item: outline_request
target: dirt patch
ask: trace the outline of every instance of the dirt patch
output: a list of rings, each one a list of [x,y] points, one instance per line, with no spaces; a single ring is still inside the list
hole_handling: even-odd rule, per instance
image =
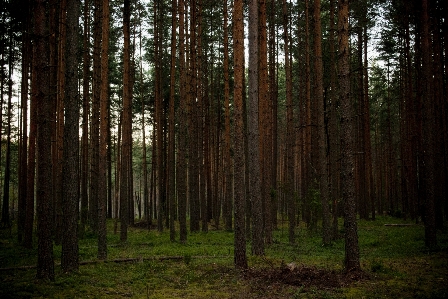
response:
[[[245,279],[250,281],[250,283],[262,287],[270,285],[286,285],[300,287],[305,291],[309,290],[310,288],[322,290],[329,290],[344,287],[358,281],[369,279],[368,275],[361,271],[353,271],[348,273],[332,270],[322,269],[310,266],[301,266],[293,264],[289,264],[276,268],[252,268],[247,270],[244,275]]]

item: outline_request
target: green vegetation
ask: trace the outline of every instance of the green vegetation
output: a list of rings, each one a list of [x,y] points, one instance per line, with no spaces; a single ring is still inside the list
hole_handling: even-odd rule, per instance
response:
[[[36,268],[22,268],[36,264],[36,250],[27,250],[19,246],[9,231],[1,230],[0,240],[0,298],[151,298],[389,298],[448,298],[448,234],[440,232],[438,236],[440,251],[427,251],[424,245],[424,227],[418,224],[407,226],[383,226],[390,223],[399,224],[410,223],[403,220],[390,217],[381,217],[376,221],[359,221],[359,236],[362,267],[365,273],[352,279],[342,273],[344,250],[343,238],[328,246],[322,246],[320,233],[300,227],[297,243],[293,246],[288,243],[287,223],[274,233],[274,243],[266,248],[266,257],[249,257],[250,270],[245,273],[237,272],[233,266],[233,234],[223,231],[189,234],[188,243],[170,242],[168,231],[161,233],[135,228],[130,229],[127,244],[120,244],[118,235],[108,234],[108,262],[96,261],[97,247],[97,236],[89,235],[79,242],[80,261],[92,263],[81,264],[79,273],[68,275],[61,273],[60,266],[56,266],[56,282],[44,282],[35,280]],[[319,275],[325,274],[344,278],[338,287],[326,285],[323,277],[318,283],[291,283],[290,276],[297,272],[287,272],[290,262],[297,266],[298,271],[313,271]],[[55,260],[60,262],[61,246],[55,246]],[[108,222],[109,233],[113,231],[113,222]]]

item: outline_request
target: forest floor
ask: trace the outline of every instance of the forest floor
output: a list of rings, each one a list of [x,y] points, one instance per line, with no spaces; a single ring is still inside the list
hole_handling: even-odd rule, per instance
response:
[[[274,243],[266,247],[266,255],[262,257],[248,256],[249,269],[242,272],[233,267],[233,233],[211,228],[209,232],[188,234],[188,243],[170,242],[168,231],[160,233],[135,227],[129,229],[127,244],[120,243],[118,234],[113,234],[113,221],[108,221],[108,261],[96,261],[96,236],[89,234],[79,242],[81,264],[78,273],[70,275],[62,273],[60,268],[61,246],[55,245],[56,277],[54,283],[35,280],[37,253],[36,249],[28,250],[18,245],[14,231],[0,230],[0,298],[448,298],[448,232],[438,232],[439,250],[429,251],[424,245],[424,226],[404,220],[390,217],[380,217],[375,221],[359,221],[358,226],[362,272],[343,273],[344,244],[343,237],[329,246],[322,246],[319,231],[311,231],[300,224],[296,245],[289,244],[286,223],[274,232]],[[385,226],[385,224],[400,224],[395,226]]]

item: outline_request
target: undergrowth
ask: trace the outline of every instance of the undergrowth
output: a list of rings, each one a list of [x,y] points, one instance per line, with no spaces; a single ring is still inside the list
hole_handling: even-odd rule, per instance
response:
[[[262,282],[246,273],[235,270],[233,266],[233,233],[219,230],[189,234],[187,244],[169,241],[169,232],[148,231],[140,228],[130,228],[127,243],[120,243],[118,234],[113,234],[113,221],[108,222],[108,262],[96,261],[97,247],[97,237],[89,232],[79,243],[79,260],[93,262],[81,266],[78,273],[67,275],[60,271],[61,246],[53,246],[56,265],[56,278],[54,282],[43,282],[35,279],[36,269],[23,269],[17,267],[35,265],[38,251],[25,249],[17,243],[15,232],[0,231],[0,298],[205,298],[402,298],[448,298],[448,234],[438,232],[439,251],[429,251],[424,245],[424,227],[418,223],[408,226],[383,226],[389,223],[409,223],[402,219],[380,217],[375,221],[359,221],[358,225],[361,265],[368,278],[346,283],[337,288],[328,288],[320,286],[291,285],[270,277],[269,281]],[[288,243],[287,224],[279,222],[279,227],[274,233],[273,243],[266,246],[266,254],[262,257],[248,256],[250,268],[262,273],[264,268],[270,270],[274,276],[291,263],[300,267],[341,274],[343,270],[344,242],[342,237],[336,240],[330,246],[322,246],[320,230],[308,230],[302,222],[298,229],[297,243],[292,245]],[[130,262],[112,262],[130,258],[136,259]],[[249,241],[247,252],[251,252]],[[341,223],[341,236],[343,232]]]

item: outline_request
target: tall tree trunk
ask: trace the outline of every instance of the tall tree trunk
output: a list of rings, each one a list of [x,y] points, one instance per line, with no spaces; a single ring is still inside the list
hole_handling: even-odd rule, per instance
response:
[[[315,23],[314,27],[315,33],[315,38],[314,42],[315,48],[315,57],[316,79],[315,91],[318,113],[318,136],[319,158],[319,182],[322,210],[323,244],[326,245],[330,244],[331,240],[330,214],[329,207],[330,194],[328,168],[328,154],[327,138],[325,130],[325,107],[323,85],[323,72],[322,49],[321,41],[322,37],[321,26],[321,9],[320,0],[314,0],[314,17]]]
[[[276,34],[275,13],[274,13],[276,1],[272,0],[270,2],[269,25],[269,103],[269,127],[271,128],[269,142],[269,147],[272,151],[271,162],[269,166],[271,170],[271,183],[272,188],[270,191],[271,215],[272,229],[277,228],[277,179],[277,138],[277,91],[276,60]]]
[[[338,63],[339,91],[339,99],[341,111],[341,175],[342,195],[344,202],[345,251],[345,272],[360,270],[358,237],[357,233],[356,210],[354,178],[354,154],[353,131],[353,118],[352,105],[350,95],[350,79],[348,37],[349,37],[349,9],[348,0],[339,0],[338,9],[338,29],[339,49],[338,53],[339,57]]]
[[[339,147],[338,114],[338,99],[336,91],[337,87],[336,78],[335,40],[334,33],[335,32],[334,25],[335,5],[334,0],[330,0],[330,30],[329,34],[330,52],[330,88],[329,95],[330,101],[328,127],[329,151],[330,159],[329,181],[330,179],[330,192],[332,199],[332,214],[333,218],[332,225],[332,239],[335,240],[338,236],[338,213],[339,186],[338,182],[339,174]]]
[[[31,51],[30,37],[26,34],[22,34],[22,62],[21,97],[21,117],[20,124],[21,128],[20,132],[19,155],[19,177],[18,175],[19,185],[18,189],[19,193],[18,202],[18,238],[19,242],[23,242],[25,233],[26,212],[27,184],[27,163],[28,123],[28,105],[29,79]],[[23,32],[29,32],[31,23],[30,17],[31,11],[30,1],[26,1],[25,12],[25,18],[23,24]]]
[[[3,195],[2,216],[1,222],[3,227],[11,227],[11,222],[9,208],[10,210],[10,189],[11,167],[11,136],[12,102],[13,70],[13,56],[12,47],[13,49],[12,35],[10,35],[10,49],[8,55],[8,94],[7,111],[6,118],[7,116],[6,139],[7,137],[6,144],[5,171],[4,174]]]
[[[34,74],[31,81],[30,115],[29,130],[29,140],[27,174],[27,183],[26,214],[24,236],[24,247],[31,249],[33,246],[33,229],[34,225],[35,189],[36,156],[36,145],[37,123],[37,104],[35,95],[36,85]],[[32,64],[35,62],[34,58]],[[32,65],[32,66],[34,70],[34,66]]]
[[[55,121],[53,124],[53,134],[54,142],[52,143],[53,149],[53,206],[54,220],[55,222],[53,227],[55,244],[60,245],[62,240],[63,230],[63,205],[62,201],[63,195],[62,185],[63,169],[63,155],[64,121],[64,108],[65,84],[66,56],[65,57],[66,41],[66,26],[67,14],[66,9],[67,1],[63,0],[59,2],[59,18],[58,22],[59,34],[56,39],[57,49],[57,59],[56,77],[52,76],[50,80],[51,95],[56,96],[56,104],[53,111]],[[53,85],[53,80],[56,80]]]
[[[296,211],[294,175],[294,145],[295,141],[294,134],[294,120],[292,94],[292,75],[289,51],[289,44],[288,23],[289,15],[287,9],[287,4],[286,0],[283,0],[283,20],[284,42],[285,64],[286,88],[286,165],[286,172],[285,185],[288,202],[289,238],[291,244],[295,242]]]
[[[161,87],[161,62],[160,55],[161,48],[160,33],[161,29],[160,12],[160,1],[154,1],[154,26],[155,26],[154,40],[155,78],[155,118],[156,122],[155,126],[156,134],[156,145],[157,185],[158,193],[157,205],[158,209],[157,214],[157,223],[158,231],[163,231],[163,219],[165,200],[165,192],[163,176],[164,176],[163,159],[163,116],[163,103]]]
[[[79,107],[78,102],[79,98],[78,89],[78,35],[79,19],[78,15],[79,7],[79,0],[67,0],[67,13],[66,42],[66,52],[60,54],[66,56],[65,82],[64,106],[65,110],[63,165],[62,189],[63,215],[64,223],[63,227],[61,267],[63,272],[74,272],[78,270],[78,214],[79,208],[78,204],[79,198]]]
[[[180,243],[186,243],[187,237],[187,225],[186,221],[187,203],[187,166],[186,151],[188,150],[187,146],[187,136],[188,132],[186,111],[187,107],[186,96],[186,77],[185,54],[185,25],[184,21],[185,17],[184,0],[179,0],[178,4],[179,24],[179,62],[180,84],[179,88],[180,104],[178,111],[179,126],[178,141],[178,145],[179,149],[178,154],[177,175],[178,199],[178,204],[180,239]]]
[[[245,174],[244,170],[245,166],[244,143],[243,102],[243,91],[244,87],[243,83],[244,67],[244,37],[243,14],[243,0],[234,0],[233,15],[233,30],[234,68],[234,124],[235,128],[234,137],[234,174],[235,182],[234,187],[235,213],[234,262],[237,269],[247,269],[246,244],[245,219]]]
[[[53,244],[51,236],[52,218],[51,206],[52,196],[52,184],[51,149],[51,139],[47,137],[51,135],[51,111],[54,104],[50,101],[49,92],[49,68],[48,64],[49,60],[48,53],[46,46],[48,42],[48,33],[46,29],[46,1],[42,0],[36,0],[34,3],[34,30],[33,67],[32,80],[33,84],[32,93],[33,99],[37,104],[37,178],[36,187],[37,209],[37,225],[38,247],[37,278],[45,280],[54,280],[54,271]]]
[[[364,90],[364,99],[363,97],[364,105],[363,115],[364,127],[364,138],[365,160],[366,187],[366,193],[367,195],[366,200],[370,201],[371,219],[375,221],[375,197],[373,180],[372,167],[371,139],[371,135],[370,130],[371,130],[370,121],[370,107],[369,92],[368,63],[367,55],[368,47],[367,24],[364,27],[364,48],[363,46],[364,56],[363,73],[364,82],[363,86]]]
[[[233,185],[232,164],[230,152],[231,152],[230,137],[230,106],[229,75],[229,71],[228,28],[228,13],[227,0],[224,0],[224,22],[223,26],[224,34],[224,60],[223,64],[224,78],[224,93],[225,125],[224,148],[224,154],[225,188],[224,211],[225,227],[227,231],[232,231],[233,201]]]
[[[260,155],[259,152],[260,147],[259,136],[259,114],[258,65],[258,0],[251,0],[249,4],[249,92],[248,115],[248,139],[249,159],[247,162],[249,169],[249,199],[251,203],[252,211],[252,253],[255,255],[264,255],[264,242],[261,187]]]
[[[199,147],[198,140],[199,136],[198,131],[198,110],[196,101],[199,101],[197,77],[197,40],[196,36],[197,16],[196,0],[192,0],[190,3],[190,54],[189,59],[190,63],[189,80],[189,94],[188,98],[189,102],[188,106],[189,128],[190,133],[189,138],[189,171],[188,175],[189,179],[190,219],[190,231],[195,232],[200,231],[199,222],[200,214],[199,187]]]
[[[89,160],[89,126],[90,100],[89,90],[90,80],[90,50],[89,52],[90,27],[89,0],[85,0],[84,5],[83,52],[83,87],[82,85],[83,93],[82,126],[81,149],[81,198],[80,231],[81,236],[84,236],[88,220],[88,203],[89,199],[88,192],[88,174],[89,168],[88,164]]]
[[[272,243],[272,219],[271,196],[272,187],[271,168],[272,161],[271,140],[270,105],[269,104],[269,81],[267,59],[267,33],[266,0],[259,0],[259,19],[258,23],[259,37],[259,74],[258,78],[259,98],[259,105],[260,109],[259,114],[260,160],[260,164],[262,168],[261,173],[261,187],[262,209],[264,233],[265,242],[268,244]]]
[[[422,179],[425,192],[425,245],[433,249],[437,244],[436,231],[435,206],[435,190],[434,171],[435,167],[434,154],[434,142],[433,137],[434,131],[434,99],[431,67],[431,54],[429,24],[428,0],[422,0],[421,23],[422,21],[422,51],[423,59],[422,64],[423,96],[422,101],[423,109],[422,113],[423,135],[423,160]]]
[[[172,21],[171,44],[171,54],[170,77],[170,89],[169,112],[169,130],[168,153],[168,183],[167,181],[169,208],[169,218],[170,238],[171,242],[175,240],[175,228],[174,224],[175,216],[175,202],[176,204],[175,196],[176,192],[175,187],[176,172],[175,165],[175,118],[174,100],[175,96],[175,75],[176,41],[176,34],[177,26],[176,22],[177,14],[176,15],[177,7],[177,1],[175,0],[172,3]]]
[[[314,156],[313,152],[312,129],[313,124],[312,119],[312,112],[314,112],[314,107],[312,107],[311,90],[311,77],[310,54],[309,27],[309,0],[305,0],[305,100],[306,98],[304,115],[305,117],[305,149],[303,158],[304,160],[303,164],[304,170],[303,174],[305,178],[303,189],[304,198],[303,219],[309,225],[311,225],[312,215],[309,195],[311,191],[314,175],[313,168]]]
[[[102,4],[101,0],[94,0],[94,4],[95,8],[94,13],[94,29],[93,27],[94,34],[93,63],[93,85],[91,125],[91,136],[90,145],[91,149],[90,172],[90,189],[89,206],[90,224],[93,232],[98,233],[98,207],[99,185],[99,141],[100,111],[101,78],[101,50],[102,28],[102,10],[101,6]]]
[[[109,71],[108,63],[109,33],[110,20],[109,7],[109,0],[103,0],[102,5],[102,34],[101,57],[101,82],[100,105],[100,129],[99,152],[98,194],[98,259],[107,259],[107,229],[106,225],[107,209],[107,192],[108,194],[107,173],[108,164],[107,157],[108,133],[108,113],[109,83],[108,79]]]
[[[130,91],[131,70],[130,59],[130,0],[124,0],[123,19],[124,45],[124,54],[123,91],[123,106],[122,139],[121,161],[120,194],[120,212],[121,226],[120,239],[123,243],[127,241],[127,230],[129,222],[129,203],[131,200],[129,197],[129,191],[132,187],[129,183],[129,176],[133,174],[130,168],[131,164],[132,131],[132,122],[131,118],[132,114],[132,101]]]

